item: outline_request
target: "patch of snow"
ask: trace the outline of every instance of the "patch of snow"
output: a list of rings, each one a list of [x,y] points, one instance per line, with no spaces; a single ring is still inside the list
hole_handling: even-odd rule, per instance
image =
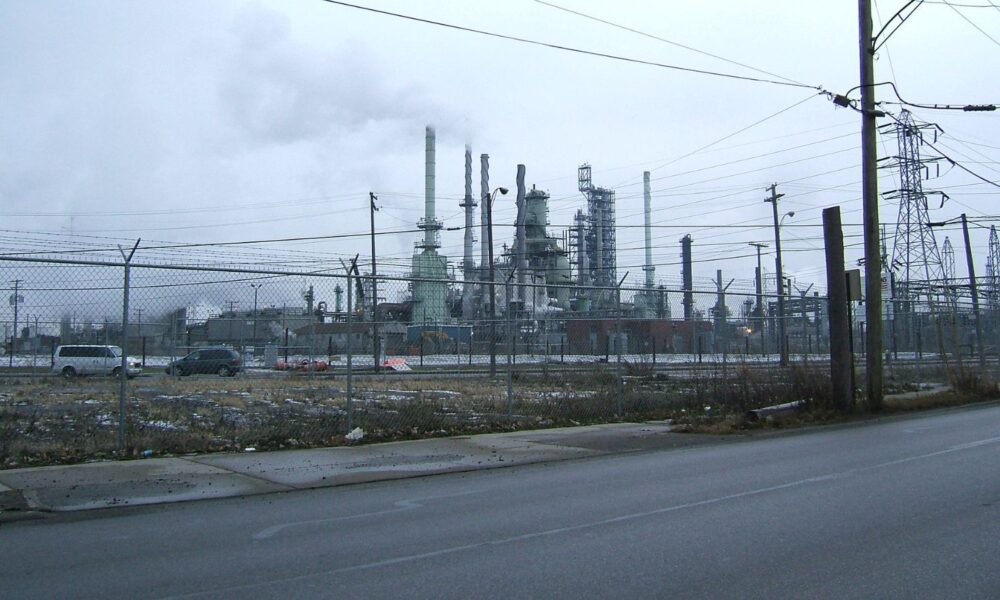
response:
[[[143,422],[142,424],[145,428],[154,429],[165,431],[171,431],[182,430],[184,428],[168,421],[160,420],[154,420],[156,421]]]

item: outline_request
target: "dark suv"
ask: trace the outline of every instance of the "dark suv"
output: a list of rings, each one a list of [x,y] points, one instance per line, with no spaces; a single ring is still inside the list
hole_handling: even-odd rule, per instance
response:
[[[169,364],[166,369],[167,374],[185,376],[195,374],[210,374],[214,373],[220,376],[233,376],[241,370],[242,362],[240,354],[232,349],[224,348],[203,348],[190,353],[186,356]]]

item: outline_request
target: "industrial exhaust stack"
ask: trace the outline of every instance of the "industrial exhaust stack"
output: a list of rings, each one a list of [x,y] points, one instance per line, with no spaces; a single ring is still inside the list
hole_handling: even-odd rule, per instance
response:
[[[517,192],[516,201],[517,213],[515,247],[515,261],[517,281],[519,285],[517,297],[522,301],[522,306],[526,306],[526,289],[525,285],[527,272],[527,248],[525,224],[526,212],[525,198],[526,194],[525,185],[525,165],[517,164],[516,184]]]
[[[481,247],[480,270],[481,270],[480,277],[481,281],[488,281],[489,267],[489,255],[488,208],[490,191],[489,186],[489,155],[484,153],[480,155],[481,169],[481,199],[480,210],[481,218],[480,237]]]
[[[433,126],[427,126],[425,132],[425,216],[423,222],[417,225],[425,231],[424,244],[424,249],[435,249],[441,246],[438,241],[438,232],[441,228],[441,224],[436,219],[435,209],[436,161],[436,135]]]
[[[474,315],[473,288],[473,283],[475,279],[475,266],[473,250],[474,238],[474,210],[477,205],[472,196],[472,159],[471,148],[466,144],[465,151],[465,193],[464,200],[460,205],[465,211],[464,251],[463,258],[463,274],[464,278],[462,302],[462,315],[467,320],[472,319]]]
[[[436,140],[434,127],[427,125],[425,139],[425,216],[417,224],[418,228],[424,231],[423,241],[416,243],[411,276],[418,281],[413,281],[414,321],[439,322],[446,320],[448,316],[446,301],[447,297],[447,258],[438,254],[437,250],[440,246],[439,233],[443,224],[435,218],[435,144]]]
[[[650,172],[646,170],[643,174],[644,194],[644,215],[645,245],[645,264],[643,268],[645,272],[645,287],[651,290],[654,286],[654,278],[655,268],[652,261],[652,239]]]
[[[471,148],[467,145],[465,149],[465,193],[464,200],[460,205],[465,211],[465,222],[463,268],[465,280],[470,283],[474,278],[475,269],[473,252],[474,236],[474,210],[477,205],[472,196],[472,161]]]

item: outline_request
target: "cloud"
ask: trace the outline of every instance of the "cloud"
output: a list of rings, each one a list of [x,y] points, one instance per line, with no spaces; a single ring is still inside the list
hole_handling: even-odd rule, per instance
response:
[[[294,39],[285,18],[270,11],[257,8],[243,11],[234,21],[232,31],[235,38],[232,55],[223,63],[218,90],[222,116],[240,142],[267,145],[285,145],[341,137],[366,130],[407,129],[452,113],[451,109],[431,99],[426,90],[416,82],[388,83],[400,80],[376,60],[365,44],[355,39],[343,39],[328,48],[311,47]]]

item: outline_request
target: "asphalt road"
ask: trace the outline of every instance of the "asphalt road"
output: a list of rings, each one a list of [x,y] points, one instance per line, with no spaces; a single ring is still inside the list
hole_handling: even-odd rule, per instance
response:
[[[642,453],[330,489],[96,513],[0,527],[0,597],[225,598],[1000,598],[1000,407],[993,406],[735,443]]]

